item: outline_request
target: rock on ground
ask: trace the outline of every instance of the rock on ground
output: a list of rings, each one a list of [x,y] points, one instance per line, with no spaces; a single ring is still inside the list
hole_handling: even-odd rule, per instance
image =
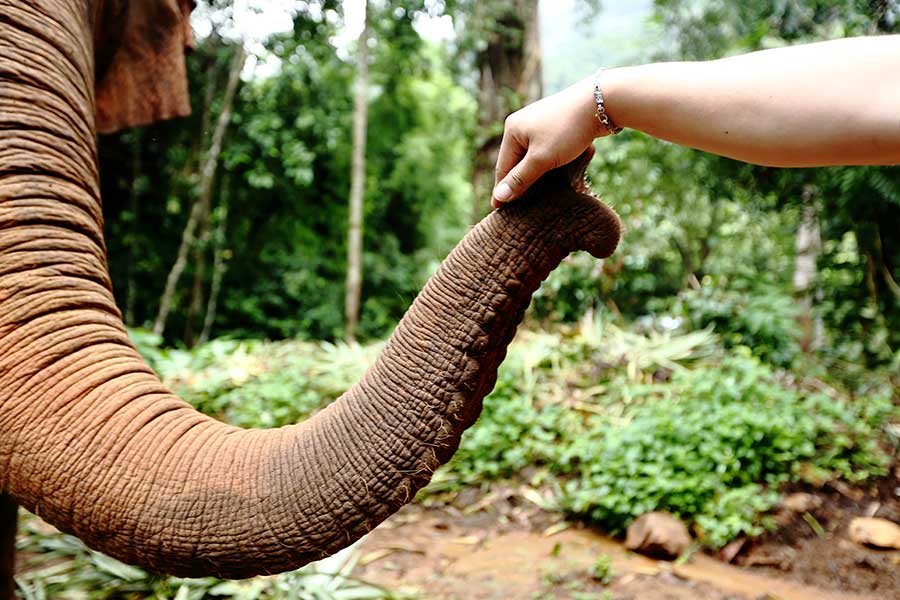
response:
[[[860,517],[852,520],[848,527],[849,538],[855,543],[889,549],[900,549],[900,525],[886,519],[878,518],[866,518]]]
[[[678,519],[669,513],[661,512],[651,512],[638,517],[627,529],[625,545],[630,550],[657,557],[673,559],[687,551],[691,544],[691,537],[685,525]]]
[[[793,493],[784,498],[780,503],[780,507],[788,511],[799,513],[803,513],[811,511],[821,507],[823,502],[821,498],[815,495],[807,493]]]

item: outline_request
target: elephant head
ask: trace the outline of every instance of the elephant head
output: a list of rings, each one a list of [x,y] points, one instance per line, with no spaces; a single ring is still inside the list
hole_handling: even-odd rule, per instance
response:
[[[0,493],[106,554],[165,574],[237,578],[292,569],[351,544],[411,499],[458,447],[461,434],[476,418],[533,292],[568,253],[581,248],[600,258],[610,255],[619,240],[619,221],[613,212],[590,194],[582,180],[587,159],[543,177],[523,199],[491,214],[460,241],[414,301],[377,360],[358,384],[306,422],[273,430],[240,430],[198,413],[164,387],[132,346],[113,298],[105,257],[95,142],[95,82],[107,99],[116,99],[115,85],[103,92],[105,77],[95,78],[94,32],[99,0],[0,0],[0,399]],[[99,115],[121,125],[170,114],[101,108]],[[127,78],[107,56],[108,72]]]
[[[188,17],[195,4],[194,0],[95,0],[93,32],[95,61],[96,113],[96,125],[98,132],[103,133],[189,114],[190,106],[184,57],[185,49],[194,47],[194,40]]]

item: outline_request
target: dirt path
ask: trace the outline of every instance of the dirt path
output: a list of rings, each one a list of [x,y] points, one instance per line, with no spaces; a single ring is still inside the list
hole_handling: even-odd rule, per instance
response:
[[[627,551],[619,542],[582,527],[554,522],[554,515],[514,506],[474,513],[447,507],[412,505],[371,533],[362,544],[361,577],[397,590],[415,591],[428,600],[639,600],[886,600],[899,597],[890,593],[853,593],[826,589],[789,579],[782,573],[733,566],[697,552],[683,565],[652,560]],[[611,580],[606,586],[590,574],[597,560],[609,562]]]
[[[900,599],[900,551],[877,550],[855,544],[849,539],[848,528],[854,517],[877,517],[900,523],[900,466],[894,475],[863,488],[849,486],[839,482],[830,482],[818,488],[799,485],[792,490],[808,504],[802,511],[776,511],[775,518],[778,526],[776,531],[748,544],[737,557],[738,565],[754,567],[754,571],[777,577],[787,574],[804,583],[817,584],[824,581],[832,588],[870,592],[881,598]]]

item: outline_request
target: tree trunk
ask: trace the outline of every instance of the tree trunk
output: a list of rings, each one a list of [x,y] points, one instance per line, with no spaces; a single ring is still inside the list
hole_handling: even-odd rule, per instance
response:
[[[199,234],[193,247],[194,274],[189,304],[186,317],[183,341],[188,347],[192,347],[196,344],[195,322],[199,315],[204,303],[204,298],[206,275],[207,248],[210,240],[210,199],[208,195],[202,203],[198,224]]]
[[[800,322],[803,333],[800,344],[805,352],[815,351],[821,346],[824,334],[824,327],[820,318],[815,316],[813,311],[818,259],[822,248],[820,228],[815,204],[817,193],[813,188],[808,188],[803,191],[804,203],[795,240],[795,267],[793,275],[793,287],[801,309]]]
[[[230,121],[232,107],[246,55],[242,44],[237,44],[223,100],[223,105],[212,138],[209,150],[201,172],[199,194],[192,207],[181,241],[175,261],[168,275],[163,293],[161,297],[159,310],[153,325],[153,332],[160,336],[164,333],[166,321],[168,317],[178,281],[186,265],[188,253],[194,242],[196,229],[203,213],[203,207],[209,204],[224,137]]]
[[[476,60],[479,74],[478,115],[478,130],[472,177],[473,187],[472,222],[476,224],[490,209],[490,194],[494,180],[494,170],[502,138],[503,122],[507,115],[543,96],[543,85],[540,46],[538,0],[496,0],[491,7],[499,11],[484,49],[477,54]],[[484,19],[487,4],[477,2],[474,19]]]
[[[886,285],[896,300],[900,303],[900,286],[893,277],[888,267],[882,261],[881,268],[881,272]]]
[[[208,341],[212,330],[217,310],[218,299],[221,291],[221,286],[227,266],[226,259],[226,233],[228,209],[228,198],[227,191],[223,190],[217,214],[217,224],[213,239],[214,247],[213,271],[211,287],[202,330],[197,343],[202,344]]]
[[[8,496],[0,494],[0,599],[14,598],[15,583],[13,578],[15,567],[15,547],[17,524],[18,505]]]
[[[345,340],[354,342],[359,321],[362,285],[362,246],[365,178],[366,170],[365,161],[368,107],[368,44],[370,28],[368,2],[364,2],[364,26],[359,38],[357,52],[357,73],[353,120],[353,138],[351,184],[349,204],[348,231],[348,251],[345,305]]]
[[[878,306],[879,299],[878,288],[876,278],[876,272],[875,259],[872,253],[868,250],[863,250],[863,254],[866,259],[866,272],[864,281],[869,294],[870,300],[873,306]]]
[[[693,282],[699,281],[696,276],[694,266],[694,262],[693,249],[690,242],[684,243],[676,236],[672,236],[670,240],[680,258],[682,265],[682,274],[685,287],[689,286],[692,288],[697,289]]]
[[[134,228],[139,221],[138,217],[141,175],[142,171],[142,137],[140,128],[133,131],[132,156],[132,179],[129,197],[129,210]],[[126,288],[126,302],[124,318],[126,325],[135,326],[135,307],[138,293],[137,286],[137,254],[132,244],[129,250],[129,261]]]

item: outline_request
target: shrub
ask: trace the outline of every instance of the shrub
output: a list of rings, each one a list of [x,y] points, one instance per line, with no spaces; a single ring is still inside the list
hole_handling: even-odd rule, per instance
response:
[[[603,262],[595,259],[586,253],[580,252],[568,256],[535,293],[531,309],[532,314],[536,319],[554,322],[575,322],[588,311],[598,308],[604,296],[608,295],[609,288],[612,282],[603,276]]]
[[[758,515],[771,508],[777,496],[762,492],[764,486],[772,490],[785,481],[811,477],[838,477],[857,481],[885,473],[890,457],[878,447],[882,426],[894,409],[888,397],[877,397],[853,403],[819,394],[808,395],[778,385],[770,368],[747,356],[735,356],[718,367],[676,372],[661,401],[639,404],[617,419],[592,418],[583,435],[560,448],[553,468],[565,477],[560,504],[568,511],[589,517],[618,532],[635,517],[652,510],[666,510],[698,523],[710,546],[718,546],[740,534],[756,535],[760,532]]]
[[[755,355],[772,364],[785,367],[790,366],[800,351],[798,343],[802,333],[797,320],[799,313],[797,303],[789,293],[773,286],[736,286],[732,289],[717,284],[705,285],[698,290],[689,289],[680,293],[674,310],[684,314],[694,328],[714,327],[726,348],[746,346],[752,349]]]
[[[780,385],[772,369],[741,351],[721,364],[674,372],[671,382],[647,385],[619,377],[611,378],[612,383],[626,388],[611,393],[611,405],[587,416],[558,404],[540,404],[515,392],[523,377],[513,369],[505,374],[488,400],[478,426],[464,436],[460,451],[450,464],[448,476],[464,483],[510,475],[533,464],[558,481],[558,504],[564,511],[596,521],[613,532],[622,531],[633,518],[652,510],[667,510],[696,523],[705,543],[716,548],[739,535],[757,535],[763,530],[761,515],[773,506],[778,496],[772,491],[787,480],[840,478],[857,481],[884,474],[891,457],[878,445],[885,437],[882,427],[890,416],[900,416],[887,394],[853,401],[819,394],[809,394]]]

